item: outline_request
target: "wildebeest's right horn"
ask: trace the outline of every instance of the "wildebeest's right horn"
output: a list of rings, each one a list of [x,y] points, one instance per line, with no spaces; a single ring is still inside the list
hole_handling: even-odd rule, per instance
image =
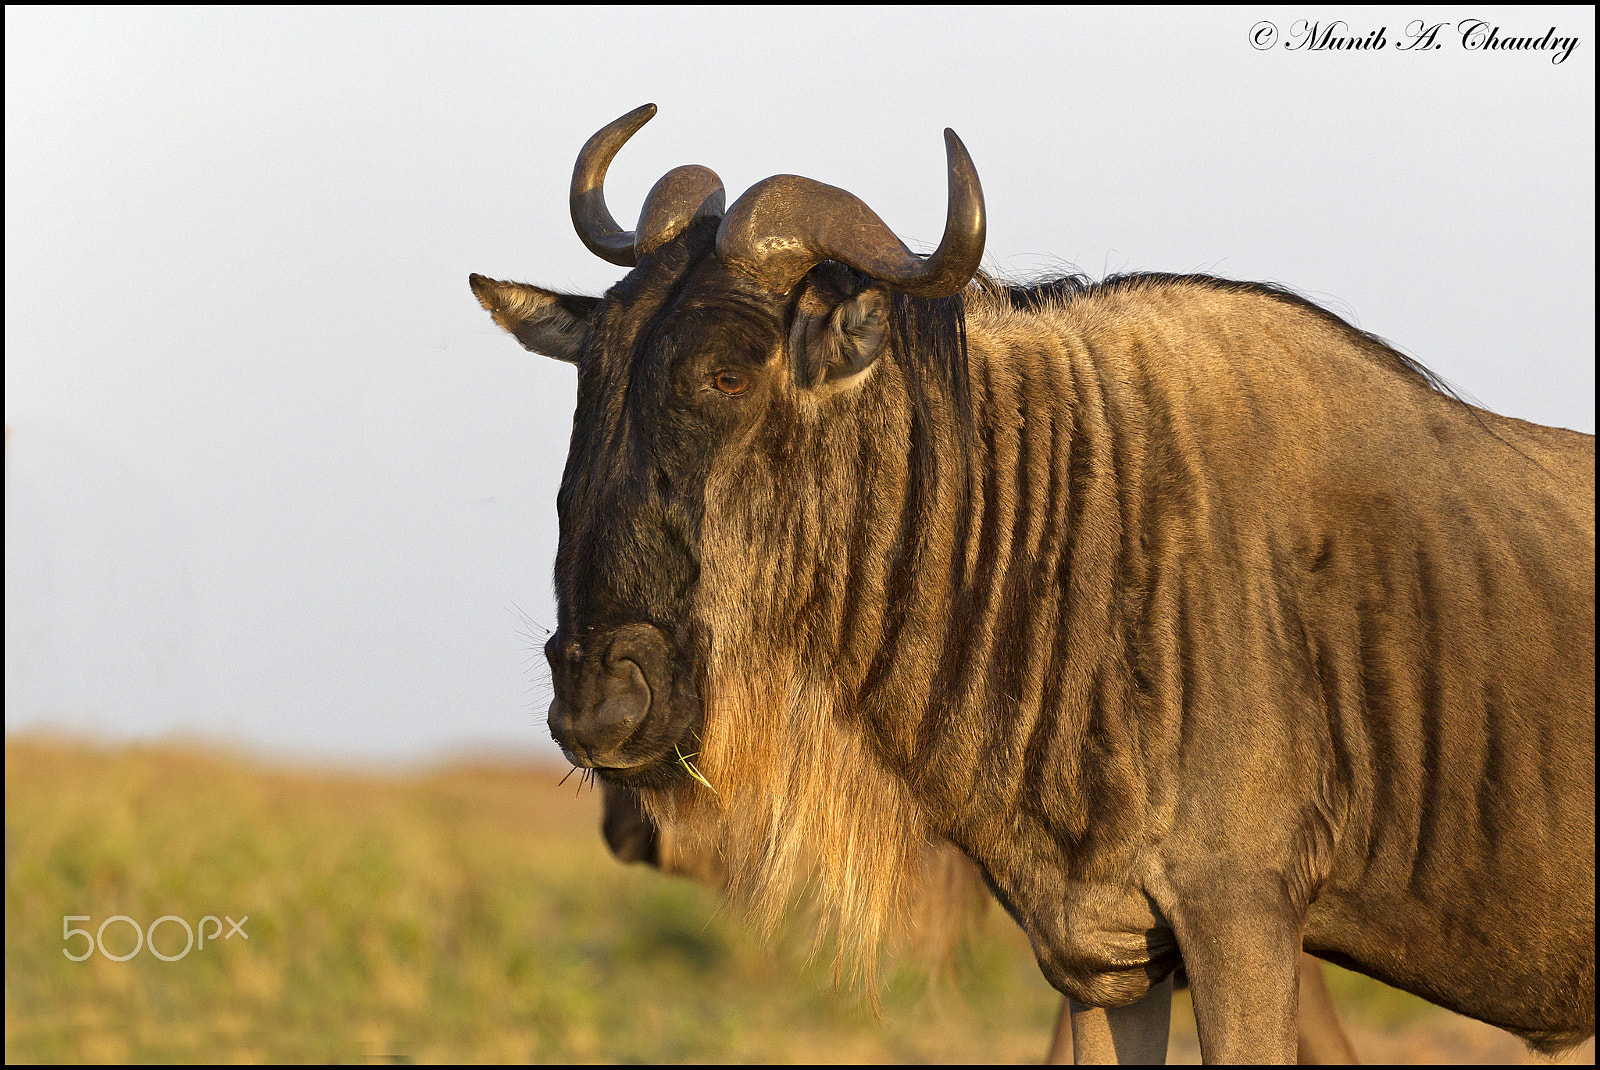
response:
[[[788,293],[814,265],[831,258],[904,292],[923,297],[942,297],[957,293],[972,279],[981,262],[986,232],[984,198],[974,165],[959,138],[947,127],[946,132],[949,195],[945,233],[939,247],[926,259],[913,254],[862,200],[841,189],[798,176],[778,175],[755,184],[732,205],[719,226],[717,256],[760,281],[771,293]]]
[[[721,217],[724,211],[724,186],[715,172],[700,165],[684,165],[670,171],[654,186],[646,197],[634,238],[634,249],[637,256],[642,256],[670,240],[685,229],[698,216]]]
[[[724,203],[722,182],[712,170],[698,165],[681,166],[667,173],[652,189],[646,199],[636,231],[622,231],[606,206],[603,190],[606,171],[619,149],[658,111],[654,104],[643,105],[607,125],[588,140],[577,157],[570,190],[570,208],[574,227],[586,247],[605,260],[623,267],[633,267],[639,258],[677,235],[697,216],[721,217]]]

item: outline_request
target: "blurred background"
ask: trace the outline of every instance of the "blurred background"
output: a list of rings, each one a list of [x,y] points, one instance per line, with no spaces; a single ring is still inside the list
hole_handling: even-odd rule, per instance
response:
[[[944,220],[943,126],[960,132],[981,173],[991,217],[987,267],[1011,279],[1053,272],[1193,271],[1286,284],[1396,344],[1483,406],[1538,422],[1594,432],[1594,9],[1328,10],[1350,38],[1384,27],[1387,49],[1307,51],[1301,10],[782,9],[117,10],[6,8],[5,649],[8,1059],[879,1058],[1039,1058],[1055,1002],[1005,918],[992,918],[953,1000],[926,992],[889,1001],[887,1029],[801,968],[808,945],[754,943],[699,889],[611,864],[594,834],[595,796],[563,787],[544,723],[543,629],[553,625],[554,501],[574,403],[572,368],[528,354],[491,324],[466,287],[469,271],[599,294],[622,273],[584,251],[567,220],[566,189],[577,148],[601,125],[647,100],[661,109],[612,167],[607,198],[626,225],[655,178],[681,162],[711,165],[734,195],[770,173],[795,172],[851,189],[918,248],[936,243]],[[61,917],[219,915],[250,913],[251,945],[219,944],[215,958],[66,961]],[[1470,16],[1513,36],[1576,36],[1571,53],[1465,49],[1459,27]],[[1424,1013],[1348,980],[1389,1044]],[[1495,1031],[1438,1057],[1515,1057]],[[1399,51],[1417,19],[1442,23],[1438,49]]]

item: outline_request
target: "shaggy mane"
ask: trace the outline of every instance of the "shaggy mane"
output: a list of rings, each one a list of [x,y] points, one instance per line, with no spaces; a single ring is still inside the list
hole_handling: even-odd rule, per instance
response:
[[[1197,273],[1184,274],[1153,272],[1115,274],[1097,282],[1080,273],[1063,274],[1028,284],[1007,284],[980,275],[978,300],[997,301],[1019,311],[1039,311],[1052,307],[1065,309],[1082,300],[1101,294],[1131,293],[1144,290],[1203,289],[1238,295],[1258,295],[1311,314],[1338,331],[1366,356],[1426,385],[1435,392],[1465,404],[1464,399],[1441,377],[1382,338],[1357,327],[1330,310],[1280,284],[1233,280]]]

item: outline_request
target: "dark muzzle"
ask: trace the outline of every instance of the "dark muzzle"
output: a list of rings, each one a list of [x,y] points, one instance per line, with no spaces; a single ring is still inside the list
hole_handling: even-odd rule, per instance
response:
[[[551,735],[575,765],[613,771],[636,770],[674,761],[674,744],[682,744],[698,723],[697,702],[690,701],[673,644],[661,630],[649,624],[633,623],[579,638],[557,634],[546,646],[555,692],[548,719]]]

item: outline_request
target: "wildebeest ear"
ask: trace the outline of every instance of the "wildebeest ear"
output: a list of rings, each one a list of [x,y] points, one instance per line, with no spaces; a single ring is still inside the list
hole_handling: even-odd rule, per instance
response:
[[[587,296],[562,294],[525,284],[499,281],[471,273],[468,282],[480,302],[498,324],[514,336],[528,350],[568,362],[577,363],[592,312],[601,299]]]
[[[889,295],[881,286],[872,286],[839,300],[825,313],[806,313],[803,302],[792,344],[795,348],[797,379],[807,388],[842,387],[858,381],[882,352],[889,332]]]

